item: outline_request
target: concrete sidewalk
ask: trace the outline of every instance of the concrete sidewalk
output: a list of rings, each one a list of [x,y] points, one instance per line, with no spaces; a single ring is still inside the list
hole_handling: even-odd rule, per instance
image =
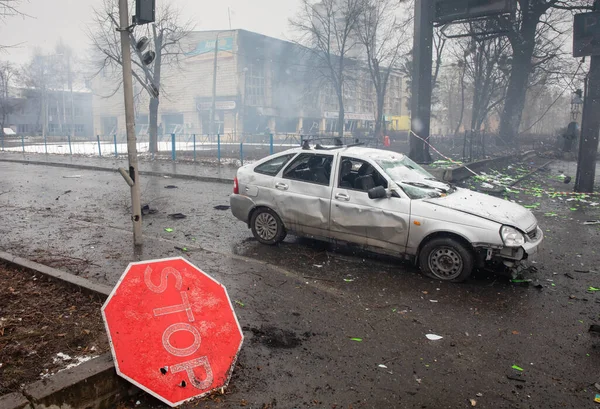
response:
[[[238,166],[230,160],[224,161],[220,166],[216,161],[198,161],[194,162],[180,161],[175,162],[161,159],[149,160],[139,157],[139,169],[141,175],[167,176],[198,180],[231,183],[234,177]],[[39,165],[107,171],[117,171],[118,167],[128,168],[127,158],[71,156],[22,153],[0,152],[0,161],[32,164]]]

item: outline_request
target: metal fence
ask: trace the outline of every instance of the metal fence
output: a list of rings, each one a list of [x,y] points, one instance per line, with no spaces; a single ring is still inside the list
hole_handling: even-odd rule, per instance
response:
[[[135,141],[139,155],[145,157],[176,160],[230,162],[242,164],[247,161],[254,161],[275,153],[299,146],[306,140],[310,140],[312,144],[333,145],[341,143],[348,144],[360,141],[352,137],[344,137],[342,141],[333,136],[313,135],[302,135],[294,133],[252,134],[218,134],[214,135],[173,133],[158,136],[157,151],[151,153],[148,135],[139,135]],[[125,133],[109,135],[98,135],[94,137],[46,136],[14,136],[0,135],[0,150],[13,152],[106,157],[118,157],[127,155],[127,142]],[[361,142],[369,146],[373,146],[378,144],[374,138],[360,138]]]

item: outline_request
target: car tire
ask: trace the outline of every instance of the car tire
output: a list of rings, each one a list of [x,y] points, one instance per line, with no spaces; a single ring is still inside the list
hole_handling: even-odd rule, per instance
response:
[[[283,224],[280,218],[272,209],[262,207],[254,211],[251,218],[250,224],[252,232],[257,241],[263,244],[274,245],[283,241],[287,233]]]
[[[444,281],[455,282],[464,282],[471,274],[474,267],[474,258],[472,253],[463,243],[451,238],[436,238],[426,243],[420,252],[419,257],[419,265],[420,269],[426,276]]]

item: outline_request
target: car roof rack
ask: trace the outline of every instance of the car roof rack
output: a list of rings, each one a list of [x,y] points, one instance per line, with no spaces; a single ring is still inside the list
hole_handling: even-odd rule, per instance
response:
[[[301,145],[303,150],[311,150],[310,142],[316,142],[326,140],[334,140],[334,146],[324,146],[317,142],[314,146],[314,150],[333,150],[357,146],[362,146],[366,144],[355,139],[356,142],[349,144],[344,144],[341,138],[337,137],[319,137],[315,138],[311,137],[307,139],[302,138],[302,143]]]

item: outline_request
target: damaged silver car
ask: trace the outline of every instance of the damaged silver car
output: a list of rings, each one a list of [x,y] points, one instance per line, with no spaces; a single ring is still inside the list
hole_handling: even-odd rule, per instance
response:
[[[415,261],[425,275],[442,280],[460,282],[468,278],[474,269],[492,263],[515,267],[536,253],[543,239],[543,234],[533,214],[520,205],[436,180],[431,174],[403,154],[357,146],[329,148],[303,146],[270,156],[256,163],[243,166],[238,170],[230,200],[233,215],[247,224],[258,242],[271,245],[281,242],[288,232],[325,241],[354,243],[370,251],[408,258]]]

